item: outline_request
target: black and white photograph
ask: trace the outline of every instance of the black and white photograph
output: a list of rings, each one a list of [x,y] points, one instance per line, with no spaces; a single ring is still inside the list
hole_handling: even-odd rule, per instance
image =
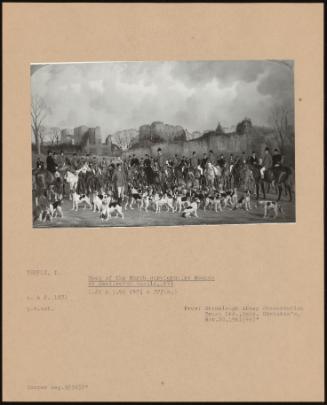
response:
[[[294,116],[294,64],[292,60],[242,60],[218,61],[115,61],[107,62],[35,63],[31,65],[32,220],[34,228],[67,227],[129,227],[271,223],[295,223],[295,139]]]

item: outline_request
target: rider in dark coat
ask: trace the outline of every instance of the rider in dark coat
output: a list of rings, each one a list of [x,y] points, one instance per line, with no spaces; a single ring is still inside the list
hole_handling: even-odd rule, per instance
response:
[[[160,147],[157,152],[158,152],[156,161],[160,172],[161,171],[164,169],[164,165],[165,163],[164,159],[162,155],[162,151]]]
[[[39,157],[38,157],[36,161],[36,169],[43,169],[44,167],[44,162],[40,160],[42,159]]]
[[[46,160],[47,170],[53,173],[55,173],[57,164],[53,158],[51,150],[50,152],[49,150],[48,155]]]
[[[272,169],[274,174],[274,178],[277,180],[282,169],[283,171],[282,164],[282,156],[278,149],[274,149],[274,151],[272,155]]]
[[[71,161],[72,168],[75,170],[79,169],[79,160],[76,153],[74,153],[72,158]]]
[[[177,154],[176,153],[173,159],[173,165],[175,168],[179,166],[181,162],[181,160]]]
[[[212,150],[211,151],[210,149],[208,158],[207,162],[209,162],[213,164],[215,164],[215,158],[214,154]]]
[[[272,159],[273,167],[277,167],[281,165],[282,161],[282,156],[280,152],[279,153],[278,149],[274,149],[273,156],[272,154]]]
[[[198,159],[196,155],[196,154],[195,150],[192,154],[192,156],[190,160],[191,167],[195,170],[196,168],[197,170],[198,163]]]
[[[63,168],[64,164],[65,166],[65,157],[63,151],[62,152],[61,150],[60,155],[57,156],[57,164],[60,169]]]
[[[243,152],[241,156],[241,163],[245,166],[247,162],[247,157],[245,152]]]
[[[144,162],[144,166],[147,167],[151,166],[151,160],[148,154],[146,154],[145,157]]]
[[[221,154],[219,160],[218,158],[217,164],[222,168],[225,166],[226,162],[223,154]]]
[[[136,156],[134,153],[130,162],[131,166],[137,166],[139,165],[139,161]]]
[[[206,153],[204,153],[203,156],[203,158],[201,162],[201,166],[203,170],[205,169],[208,161],[208,158]]]
[[[258,159],[255,152],[253,151],[251,156],[250,156],[248,160],[249,164],[256,166],[258,165]]]

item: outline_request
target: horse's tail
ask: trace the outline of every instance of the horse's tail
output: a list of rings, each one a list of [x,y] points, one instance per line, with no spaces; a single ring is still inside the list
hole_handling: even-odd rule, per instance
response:
[[[277,183],[284,183],[288,182],[289,184],[289,185],[293,186],[294,180],[294,175],[293,171],[290,167],[284,166],[286,167],[283,167],[278,177]]]
[[[292,191],[293,189],[294,191],[295,181],[295,174],[294,170],[290,167],[286,167],[288,174],[288,176],[286,180],[288,183]]]

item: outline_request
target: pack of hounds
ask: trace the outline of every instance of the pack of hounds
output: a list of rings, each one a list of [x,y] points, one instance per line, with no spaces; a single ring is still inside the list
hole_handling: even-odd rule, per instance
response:
[[[190,190],[185,188],[177,187],[172,190],[168,190],[163,193],[150,186],[145,186],[137,188],[129,183],[127,193],[120,198],[116,198],[114,191],[90,193],[90,195],[78,194],[75,190],[72,195],[72,210],[77,212],[82,205],[84,209],[88,208],[99,215],[101,221],[109,221],[114,215],[124,219],[124,211],[129,210],[137,210],[146,212],[151,211],[158,215],[162,211],[174,213],[179,213],[183,218],[198,217],[198,210],[213,210],[217,213],[227,210],[234,210],[241,209],[248,211],[259,206],[263,206],[263,218],[268,218],[272,212],[274,218],[284,214],[283,208],[278,202],[269,200],[256,201],[251,199],[251,193],[249,189],[244,192],[239,192],[236,188],[224,191],[222,187],[217,191],[214,187],[201,190]],[[55,200],[45,197],[39,200],[39,204],[35,213],[34,211],[34,220],[51,221],[53,217],[63,217],[62,204],[62,198]]]

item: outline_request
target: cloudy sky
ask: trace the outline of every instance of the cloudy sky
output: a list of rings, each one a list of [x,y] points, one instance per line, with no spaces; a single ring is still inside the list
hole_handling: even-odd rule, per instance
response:
[[[37,95],[43,98],[47,106],[47,117],[44,125],[72,128],[81,125],[100,126],[103,136],[121,129],[136,128],[143,124],[159,121],[182,126],[190,131],[215,129],[219,120],[225,127],[235,125],[246,116],[251,118],[254,123],[268,126],[271,109],[276,105],[283,105],[293,112],[293,65],[291,61],[205,61],[191,62],[120,62],[98,63],[56,64],[42,66],[38,65],[31,66],[31,81],[32,95]]]

